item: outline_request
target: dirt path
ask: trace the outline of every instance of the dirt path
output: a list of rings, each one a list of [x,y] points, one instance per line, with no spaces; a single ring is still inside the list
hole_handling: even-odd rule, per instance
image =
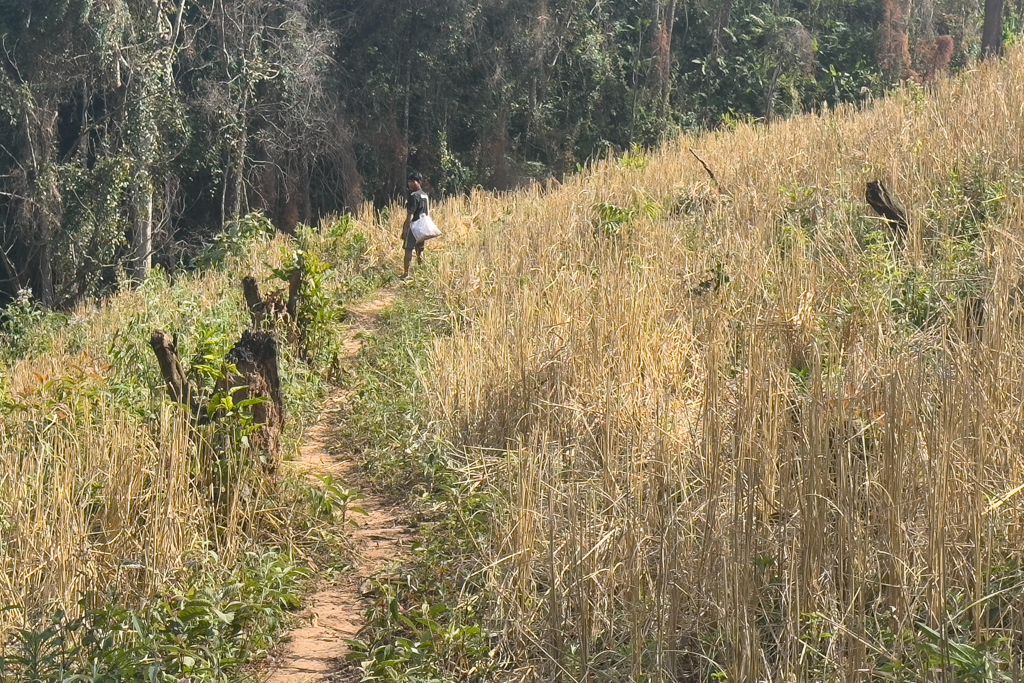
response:
[[[359,680],[353,670],[346,671],[345,657],[349,651],[347,641],[354,638],[363,624],[367,605],[363,597],[363,585],[403,555],[412,540],[412,531],[401,522],[409,516],[404,510],[394,508],[379,497],[368,492],[368,485],[351,455],[345,452],[343,444],[332,443],[333,421],[344,409],[346,394],[340,393],[330,399],[318,424],[307,432],[297,461],[289,464],[305,471],[312,477],[330,474],[350,487],[360,488],[367,496],[356,503],[368,513],[355,518],[359,526],[352,529],[351,535],[355,548],[355,571],[333,583],[324,585],[308,597],[301,617],[304,625],[291,633],[290,639],[274,657],[273,668],[266,679],[270,683],[314,683],[327,680],[336,681]],[[358,354],[362,345],[359,337],[373,334],[379,326],[379,315],[395,301],[396,289],[384,289],[371,302],[349,309],[351,322],[344,345],[350,359]]]

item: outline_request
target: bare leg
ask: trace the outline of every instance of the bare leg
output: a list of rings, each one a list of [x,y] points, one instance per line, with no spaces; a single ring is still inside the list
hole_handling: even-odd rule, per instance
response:
[[[406,250],[404,260],[404,273],[403,277],[408,277],[413,254],[413,250]]]

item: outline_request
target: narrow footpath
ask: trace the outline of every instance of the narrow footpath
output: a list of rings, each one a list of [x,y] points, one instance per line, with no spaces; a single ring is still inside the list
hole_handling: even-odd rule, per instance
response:
[[[274,659],[266,681],[270,683],[316,683],[320,681],[345,682],[358,680],[358,673],[344,660],[349,651],[348,642],[362,628],[368,603],[364,597],[369,580],[385,572],[389,564],[400,560],[412,543],[414,532],[402,522],[409,517],[407,510],[394,507],[372,493],[352,454],[332,438],[336,431],[336,421],[345,413],[346,392],[338,392],[326,404],[320,421],[306,433],[298,460],[288,464],[304,471],[313,479],[329,474],[349,487],[359,488],[366,497],[355,503],[368,513],[353,518],[358,525],[349,532],[354,545],[354,571],[338,580],[325,584],[308,596],[300,616],[303,625],[292,632]],[[396,289],[388,288],[379,291],[373,300],[348,310],[351,322],[344,345],[349,359],[354,358],[361,350],[361,338],[375,333],[379,327],[379,315],[395,302]]]

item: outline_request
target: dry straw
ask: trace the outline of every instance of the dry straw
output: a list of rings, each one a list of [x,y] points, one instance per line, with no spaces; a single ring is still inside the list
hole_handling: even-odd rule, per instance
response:
[[[497,502],[485,565],[497,602],[496,625],[527,676],[542,680],[701,680],[721,672],[731,681],[866,680],[896,659],[918,661],[919,622],[973,646],[1000,635],[1016,643],[1024,615],[1018,589],[987,600],[986,594],[1020,581],[1024,467],[1020,424],[1024,367],[1018,281],[1024,259],[1024,54],[1016,52],[1002,63],[921,89],[908,89],[861,112],[846,106],[767,127],[740,125],[733,131],[673,142],[649,157],[610,160],[562,186],[495,197],[479,194],[440,207],[438,222],[461,242],[442,260],[441,286],[458,324],[454,336],[437,341],[430,376],[434,409]],[[904,245],[890,238],[863,200],[865,184],[882,178],[909,210],[911,230]],[[970,326],[973,299],[985,300],[981,334]],[[722,188],[713,184],[689,148],[712,167]]]
[[[132,606],[194,573],[229,568],[256,544],[291,545],[303,531],[291,528],[278,504],[287,500],[277,482],[266,481],[252,458],[205,426],[194,433],[185,410],[167,400],[148,338],[155,328],[180,334],[183,361],[193,363],[201,337],[214,338],[224,353],[249,323],[239,282],[242,273],[270,282],[270,268],[281,268],[285,254],[296,246],[281,236],[272,242],[263,240],[220,270],[178,276],[173,285],[157,274],[137,290],[124,291],[96,305],[82,305],[65,324],[34,330],[29,356],[7,367],[0,363],[0,607],[13,607],[0,612],[0,642],[6,642],[11,627],[37,626],[60,609],[76,615],[81,598],[102,601],[115,597]],[[230,486],[218,503],[214,486],[214,446],[231,461]],[[381,232],[372,215],[363,215],[357,228],[373,237]],[[331,250],[331,238],[310,238],[314,249]],[[384,244],[374,239],[368,259],[375,262]]]

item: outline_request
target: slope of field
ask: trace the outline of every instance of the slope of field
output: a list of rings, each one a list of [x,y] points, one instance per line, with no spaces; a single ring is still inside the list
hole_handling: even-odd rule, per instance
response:
[[[558,186],[494,198],[481,194],[440,207],[438,223],[462,240],[440,263],[438,282],[457,329],[434,343],[429,378],[432,414],[464,459],[467,474],[492,501],[490,527],[477,570],[486,577],[496,641],[523,677],[538,680],[916,680],[942,668],[952,680],[993,680],[1019,666],[1024,626],[1022,396],[1024,360],[1020,298],[1024,257],[1024,55],[1017,51],[1004,61],[925,88],[909,88],[860,112],[848,108],[676,142],[649,156],[629,154]],[[867,182],[882,179],[908,210],[910,229],[904,240],[872,214],[863,198]],[[689,151],[691,146],[714,172],[713,181]]]

